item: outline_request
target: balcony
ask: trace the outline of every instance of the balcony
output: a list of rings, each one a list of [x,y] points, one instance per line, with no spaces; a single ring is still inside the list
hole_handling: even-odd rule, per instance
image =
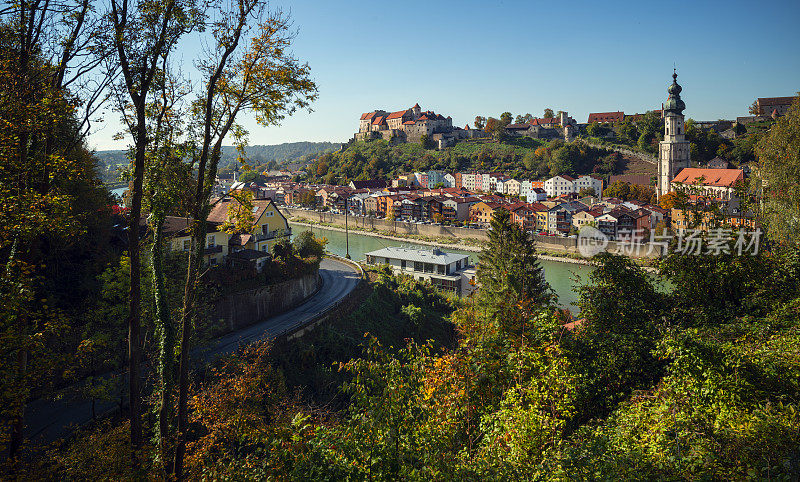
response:
[[[272,231],[273,232],[255,234],[255,241],[257,242],[269,240],[279,238],[287,237],[291,236],[291,228],[285,228],[287,229]]]
[[[207,247],[204,250],[204,255],[208,255],[220,253],[222,252],[222,245],[217,245],[213,246]]]

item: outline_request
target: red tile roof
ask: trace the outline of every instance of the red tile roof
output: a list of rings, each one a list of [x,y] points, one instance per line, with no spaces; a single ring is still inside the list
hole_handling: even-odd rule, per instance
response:
[[[414,121],[410,120],[405,122],[404,121],[403,125],[414,125],[415,123]]]
[[[385,120],[383,116],[377,116],[372,122],[373,125],[378,125],[385,124]]]
[[[771,98],[758,98],[757,101],[759,106],[771,106],[790,105],[794,101],[795,97],[775,97]]]
[[[392,119],[401,118],[408,113],[408,110],[402,110],[404,111],[399,111],[390,113],[386,118],[387,120]]]
[[[691,168],[683,168],[671,182],[678,183],[708,186],[723,187],[732,187],[734,183],[744,179],[743,171],[739,169],[713,169]],[[702,182],[698,179],[703,178]]]
[[[620,111],[615,112],[590,113],[588,119],[588,123],[597,122],[603,123],[606,122],[616,122],[624,120],[624,112]]]
[[[536,118],[531,121],[530,120],[530,125],[539,125],[556,124],[560,124],[560,122],[558,118]]]

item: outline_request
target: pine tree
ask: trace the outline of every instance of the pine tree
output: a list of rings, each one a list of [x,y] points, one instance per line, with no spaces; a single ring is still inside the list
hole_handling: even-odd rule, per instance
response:
[[[493,320],[504,333],[517,333],[524,328],[520,324],[530,318],[533,312],[549,307],[554,302],[554,293],[544,277],[544,272],[539,262],[533,242],[520,227],[511,221],[509,211],[497,208],[492,217],[488,234],[489,240],[480,255],[477,273],[480,286],[479,303],[488,319]]]

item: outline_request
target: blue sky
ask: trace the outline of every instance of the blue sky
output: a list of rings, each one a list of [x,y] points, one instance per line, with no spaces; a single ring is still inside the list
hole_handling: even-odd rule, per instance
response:
[[[627,114],[659,108],[665,98],[674,62],[677,67],[688,117],[707,120],[745,115],[754,98],[791,95],[800,90],[800,27],[800,2],[796,0],[768,2],[708,1],[685,2],[543,1],[348,1],[311,0],[298,2],[274,1],[270,4],[290,11],[298,32],[294,47],[295,56],[309,63],[320,94],[312,113],[299,112],[276,127],[260,127],[246,114],[240,118],[250,132],[250,145],[302,141],[346,141],[357,128],[359,114],[375,109],[400,110],[419,102],[423,109],[452,116],[455,125],[471,124],[476,115],[497,116],[504,111],[541,116],[543,109],[565,110],[580,122],[585,122],[589,112],[624,110]],[[108,124],[89,138],[96,149],[124,148],[127,142],[110,140],[118,126],[110,114]],[[187,73],[197,46],[190,42],[178,54]]]

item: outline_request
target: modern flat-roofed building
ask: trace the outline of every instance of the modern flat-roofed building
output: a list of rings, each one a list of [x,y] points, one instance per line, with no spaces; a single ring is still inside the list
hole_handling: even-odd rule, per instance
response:
[[[366,254],[367,264],[378,265],[388,264],[395,274],[403,274],[411,276],[419,280],[428,281],[438,289],[455,293],[460,296],[468,294],[465,286],[469,286],[469,279],[465,280],[464,271],[470,266],[469,255],[445,252],[436,247],[429,249],[416,249],[400,247],[386,247]]]

